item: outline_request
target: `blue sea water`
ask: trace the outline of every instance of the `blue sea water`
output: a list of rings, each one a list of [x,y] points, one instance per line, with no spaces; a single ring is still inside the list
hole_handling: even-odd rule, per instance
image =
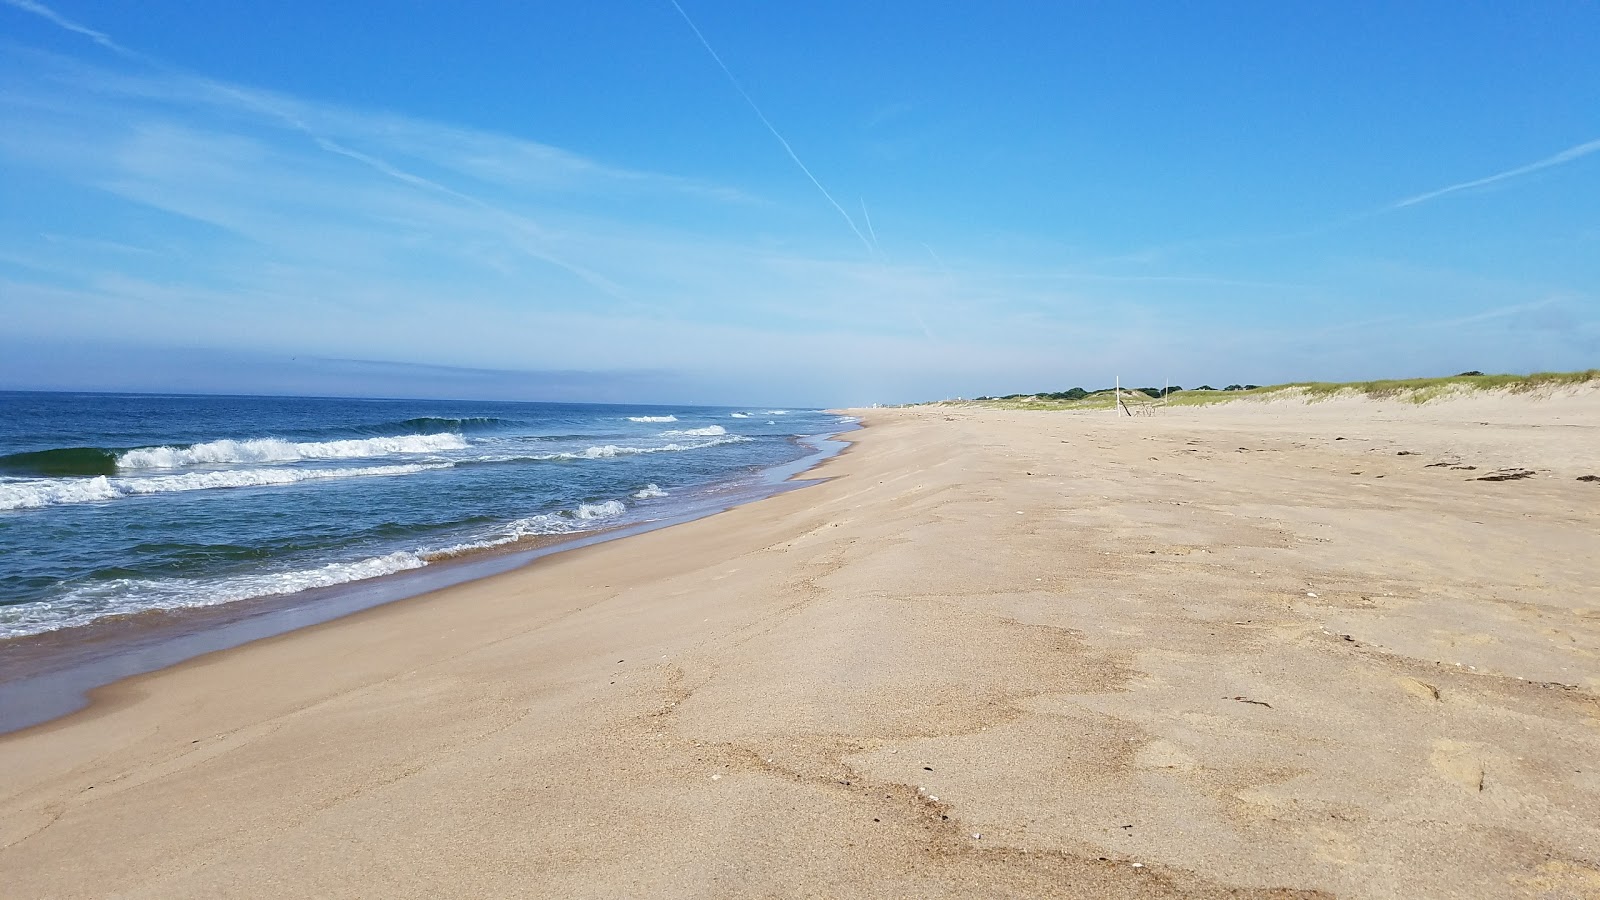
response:
[[[810,452],[797,438],[839,431],[842,417],[811,410],[257,397],[116,395],[0,392],[0,638],[32,635],[144,612],[211,606],[350,583],[549,535],[567,535],[675,516],[687,503],[754,481],[764,469],[796,460]]]

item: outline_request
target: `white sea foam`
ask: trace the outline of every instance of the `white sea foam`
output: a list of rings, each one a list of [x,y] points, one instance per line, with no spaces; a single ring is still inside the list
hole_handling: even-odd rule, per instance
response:
[[[344,478],[405,475],[432,469],[449,468],[450,463],[351,468],[313,469],[253,469],[130,477],[105,477],[26,480],[0,483],[0,510],[28,509],[78,503],[110,501],[138,495],[245,487],[285,485],[307,481]]]
[[[669,496],[668,492],[653,483],[651,483],[631,494],[631,498],[639,500],[664,498]]]
[[[72,590],[55,601],[0,607],[0,637],[17,637],[87,624],[100,618],[157,610],[207,607],[253,598],[282,595],[382,576],[425,566],[427,562],[415,553],[399,551],[387,555],[296,570],[256,573],[213,580],[171,579],[115,579]]]
[[[612,518],[622,515],[625,511],[625,505],[619,500],[608,500],[598,503],[582,503],[574,513],[576,518],[587,521],[591,520]]]
[[[588,447],[581,451],[568,451],[530,456],[495,458],[495,461],[509,461],[515,459],[540,460],[555,460],[606,459],[656,453],[694,451],[724,444],[746,442],[752,439],[736,435],[723,435],[711,440],[689,443],[672,442],[661,446],[651,447],[624,446],[611,444]]]
[[[739,412],[735,412],[730,414],[730,418],[749,418],[748,414]]]
[[[765,410],[766,414],[771,415],[787,415],[789,411],[785,410]]]
[[[744,442],[751,439],[741,436],[727,436],[720,439],[687,444],[675,442],[656,447],[640,447],[609,444],[589,447],[578,451],[565,451],[541,454],[508,454],[474,457],[469,462],[492,463],[538,461],[566,461],[607,459],[665,452],[680,452],[697,450],[728,443]]]
[[[676,417],[672,415],[664,416],[642,416],[628,417],[628,421],[639,423],[668,423],[678,421]]]
[[[618,517],[627,512],[623,502],[612,500],[594,504],[582,504],[572,513],[541,514],[516,520],[498,528],[479,540],[440,548],[419,551],[422,558],[431,561],[511,544],[529,537],[569,534],[591,528],[596,521]]]
[[[355,459],[400,454],[430,453],[466,449],[469,445],[461,435],[453,433],[430,434],[343,440],[324,442],[291,442],[273,438],[242,440],[220,440],[183,447],[155,447],[129,450],[116,458],[118,470],[162,469],[198,465],[289,462],[316,459]]]
[[[104,475],[91,478],[25,480],[0,484],[0,510],[28,509],[63,504],[112,500],[123,496]]]
[[[706,437],[727,435],[726,429],[719,425],[712,425],[705,427],[696,429],[667,431],[662,433],[663,436],[701,436]]]

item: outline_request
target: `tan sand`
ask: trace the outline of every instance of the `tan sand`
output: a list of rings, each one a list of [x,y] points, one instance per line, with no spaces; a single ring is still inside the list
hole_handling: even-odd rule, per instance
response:
[[[1122,896],[1598,897],[1600,888],[1600,485],[1576,477],[1600,471],[1600,393],[1535,400],[1502,397],[1438,404],[1237,404],[1144,417],[938,408],[870,412],[857,446],[821,469],[832,481],[696,522],[550,558],[525,569],[223,653],[109,688],[84,713],[0,740],[0,893],[7,897],[367,896],[371,897]],[[1521,481],[1472,480],[1511,465],[1537,471]]]

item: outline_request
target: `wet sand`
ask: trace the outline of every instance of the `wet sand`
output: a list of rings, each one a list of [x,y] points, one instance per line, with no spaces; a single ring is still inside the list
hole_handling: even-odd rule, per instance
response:
[[[869,412],[855,448],[817,470],[830,481],[682,525],[553,556],[529,567],[212,655],[102,689],[84,712],[0,739],[0,881],[13,896],[1132,896],[1600,896],[1600,483],[1577,480],[1600,469],[1600,392],[1546,398],[1494,397],[1419,406],[1365,402],[1235,404],[1139,417],[930,407]]]

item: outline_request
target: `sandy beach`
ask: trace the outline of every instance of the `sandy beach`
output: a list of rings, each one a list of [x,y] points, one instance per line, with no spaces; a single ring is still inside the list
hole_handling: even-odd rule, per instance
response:
[[[1598,897],[1600,882],[1600,482],[1578,480],[1600,472],[1600,390],[1538,396],[1492,394],[1424,404],[1363,400],[1243,402],[1135,417],[931,406],[868,412],[850,450],[811,473],[827,481],[687,524],[552,556],[522,569],[199,659],[102,689],[83,713],[0,738],[0,892],[8,897],[435,896],[666,897]]]

